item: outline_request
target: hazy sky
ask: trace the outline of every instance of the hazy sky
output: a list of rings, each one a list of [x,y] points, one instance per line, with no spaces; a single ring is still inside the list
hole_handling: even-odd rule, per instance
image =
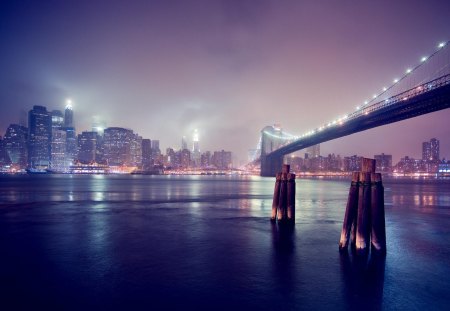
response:
[[[131,128],[145,138],[160,139],[163,151],[170,146],[179,149],[183,134],[190,139],[195,128],[200,131],[200,146],[202,150],[230,149],[243,161],[247,155],[247,150],[255,147],[261,130],[264,126],[277,123],[290,133],[299,134],[344,113],[352,111],[354,107],[411,65],[416,64],[421,56],[434,50],[438,42],[450,40],[450,1],[391,1],[279,1],[260,0],[148,1],[110,1],[2,1],[0,5],[0,135],[4,132],[9,124],[19,122],[21,112],[30,110],[33,105],[43,105],[50,109],[64,109],[65,98],[73,99],[77,131],[89,130],[94,116],[104,120],[107,125]],[[421,142],[435,136],[441,141],[441,156],[450,157],[450,109],[321,144],[322,154],[333,152],[345,155],[357,154],[367,156],[382,152],[394,154],[394,160],[404,155],[421,156]]]

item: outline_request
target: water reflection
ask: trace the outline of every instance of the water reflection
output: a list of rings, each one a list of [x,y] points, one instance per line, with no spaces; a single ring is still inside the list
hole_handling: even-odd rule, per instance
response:
[[[385,265],[386,255],[373,253],[369,256],[356,255],[345,250],[340,253],[340,265],[343,284],[343,288],[344,300],[346,301],[348,310],[378,310],[382,309],[383,290],[384,283]]]
[[[272,222],[271,226],[273,249],[273,264],[272,262],[274,278],[277,282],[280,294],[285,297],[292,295],[295,291],[296,280],[295,253],[295,229],[294,224],[286,223],[281,224]]]

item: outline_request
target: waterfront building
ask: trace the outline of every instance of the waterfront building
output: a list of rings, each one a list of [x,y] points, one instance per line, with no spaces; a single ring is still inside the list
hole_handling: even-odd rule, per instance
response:
[[[143,170],[148,170],[152,168],[152,157],[151,140],[149,139],[142,139],[142,164]]]
[[[439,161],[440,159],[440,147],[439,140],[435,139],[437,138],[432,138],[429,143],[430,143],[430,149],[431,157],[431,161]]]
[[[205,168],[210,166],[211,164],[211,152],[209,151],[207,151],[201,154],[201,167],[203,167]]]
[[[142,165],[142,137],[137,134],[133,134],[131,141],[130,147],[131,159],[131,166],[141,167]]]
[[[84,164],[88,164],[93,163],[97,161],[97,139],[98,135],[97,132],[92,131],[88,132],[89,131],[85,131],[78,135],[78,154],[77,158],[80,163]]]
[[[69,166],[73,165],[78,153],[78,146],[76,132],[74,127],[63,127],[60,129],[66,132],[66,160],[67,164],[65,165]]]
[[[422,143],[422,160],[429,161],[439,161],[440,153],[440,145],[439,140],[435,139],[437,138],[431,138],[430,141]]]
[[[158,165],[162,164],[160,162],[160,157],[161,153],[159,145],[159,140],[151,140],[151,158],[154,165],[156,164]]]
[[[388,173],[392,172],[392,155],[387,155],[383,153],[380,155],[374,155],[374,159],[376,160],[376,171],[382,173]]]
[[[344,157],[343,163],[344,171],[360,171],[361,169],[362,157],[355,155],[348,157]]]
[[[305,158],[315,158],[320,156],[320,144],[316,144],[316,145],[311,146],[307,148],[306,149],[305,154]]]
[[[51,171],[56,172],[69,172],[70,164],[67,160],[66,155],[67,155],[66,151],[67,147],[66,140],[66,131],[56,128],[52,128],[51,151],[51,156],[50,167]]]
[[[106,161],[109,166],[133,166],[132,159],[131,148],[132,140],[134,139],[134,135],[132,130],[123,128],[115,127],[108,127],[104,132],[103,144],[104,148],[104,157]]]
[[[28,128],[24,126],[17,124],[11,124],[7,129],[5,135],[3,139],[3,145],[5,154],[5,158],[14,168],[19,170],[27,168],[27,163],[28,153],[27,146]]]
[[[191,166],[191,152],[187,149],[182,149],[180,153],[180,167],[183,168],[187,168]]]
[[[164,164],[166,167],[175,167],[175,163],[176,159],[175,152],[172,148],[167,148],[166,151],[166,155],[165,159]]]
[[[222,150],[223,151],[215,151],[212,157],[211,161],[214,166],[219,169],[228,169],[232,168],[232,154],[231,152]]]
[[[49,166],[51,158],[51,146],[52,124],[52,119],[50,114],[44,106],[39,106],[35,105],[29,112],[28,117],[28,164],[30,168],[37,169],[47,169]]]

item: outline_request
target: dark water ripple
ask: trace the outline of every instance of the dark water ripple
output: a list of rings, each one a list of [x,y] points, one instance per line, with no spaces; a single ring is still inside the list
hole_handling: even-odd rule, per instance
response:
[[[78,310],[82,309],[229,310],[303,310],[446,310],[449,304],[450,246],[450,184],[425,181],[385,180],[388,253],[386,257],[355,257],[351,252],[339,254],[337,247],[349,185],[347,180],[297,180],[297,210],[295,227],[280,227],[269,222],[273,184],[273,179],[214,176],[193,177],[141,176],[0,176],[0,310],[39,309]]]

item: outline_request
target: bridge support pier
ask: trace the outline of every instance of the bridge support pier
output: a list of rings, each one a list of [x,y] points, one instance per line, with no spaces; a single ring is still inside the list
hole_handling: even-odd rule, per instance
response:
[[[271,156],[261,155],[261,171],[260,176],[267,177],[275,177],[277,173],[282,168],[283,162],[283,156]]]

